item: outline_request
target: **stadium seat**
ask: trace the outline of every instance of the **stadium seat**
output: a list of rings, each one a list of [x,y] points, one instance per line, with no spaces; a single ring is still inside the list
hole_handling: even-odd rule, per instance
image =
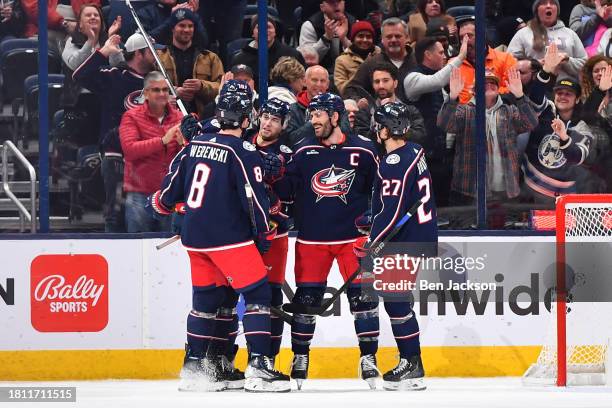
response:
[[[12,101],[23,96],[24,92],[23,86],[24,81],[27,77],[38,73],[38,45],[36,40],[24,39],[9,39],[0,43],[0,55],[2,78],[2,101]],[[48,56],[48,73],[61,73],[61,57],[54,53],[50,52]]]
[[[235,55],[246,45],[251,41],[251,38],[239,38],[228,43],[227,46],[227,54],[230,62],[234,55]]]
[[[38,110],[39,80],[38,75],[31,75],[25,79],[23,84],[24,92],[23,96],[25,109],[25,114],[24,139],[31,138],[36,138],[38,133],[38,122],[39,114]],[[49,124],[52,123],[53,116],[60,106],[60,101],[63,91],[64,75],[60,74],[49,74],[48,79],[48,114]]]
[[[451,7],[447,9],[446,13],[456,19],[457,17],[467,15],[475,15],[475,7],[473,6],[454,6],[456,7]]]

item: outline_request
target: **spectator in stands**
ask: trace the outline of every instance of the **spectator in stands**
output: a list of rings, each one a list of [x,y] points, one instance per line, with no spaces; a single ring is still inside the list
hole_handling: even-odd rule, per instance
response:
[[[521,81],[523,85],[523,90],[526,95],[530,95],[530,91],[532,84],[535,79],[536,74],[541,70],[542,66],[539,61],[532,58],[526,58],[517,60],[517,68],[521,77]]]
[[[310,45],[304,45],[296,48],[300,53],[305,61],[306,67],[314,66],[315,65],[319,65],[320,60],[319,55],[315,48]]]
[[[412,48],[407,45],[407,24],[398,18],[390,18],[383,21],[381,29],[383,51],[379,54],[376,54],[369,57],[361,65],[353,77],[345,87],[344,92],[344,98],[348,98],[356,100],[363,98],[375,98],[374,90],[371,87],[371,79],[373,68],[382,62],[386,62],[391,63],[398,68],[398,79],[399,83],[403,83],[405,77],[412,69],[415,66]],[[402,86],[398,91],[398,98],[403,101],[407,100]]]
[[[349,35],[351,31],[351,27],[355,20],[353,16],[345,12],[345,0],[320,0],[320,11],[316,13],[303,23],[300,32],[299,45],[311,45],[316,49],[319,54],[321,65],[326,68],[329,72],[333,72],[334,61],[343,51],[351,45],[351,41]]]
[[[274,17],[268,14],[267,30],[268,50],[268,66],[273,67],[281,57],[286,56],[292,57],[296,59],[305,66],[303,56],[296,50],[284,44],[276,38],[277,30],[276,26],[278,22]],[[253,41],[243,47],[239,53],[234,56],[231,65],[244,64],[248,66],[254,71],[256,85],[258,81],[258,28],[258,16],[254,15],[251,20],[251,28]]]
[[[416,12],[410,15],[408,22],[408,42],[412,47],[417,42],[424,37],[427,29],[427,24],[432,18],[448,17],[448,22],[450,34],[456,34],[456,26],[453,16],[446,16],[446,8],[444,0],[417,0],[416,5]]]
[[[587,124],[581,119],[582,114],[579,102],[582,88],[575,80],[568,78],[559,78],[553,88],[554,101],[549,100],[546,95],[554,74],[565,59],[565,54],[559,52],[555,42],[549,45],[545,55],[542,70],[537,74],[531,92],[530,98],[536,104],[540,117],[539,125],[531,132],[525,155],[525,159],[522,167],[525,178],[525,199],[530,202],[553,204],[556,197],[562,194],[576,193],[578,189],[576,183],[576,167],[582,164],[589,154],[593,136]]]
[[[193,42],[197,44],[200,48],[207,49],[209,46],[209,39],[205,28],[197,12],[197,1],[189,1],[191,2],[180,3],[173,7],[171,12],[162,24],[148,31],[149,35],[156,39],[157,42],[167,44],[171,43],[173,40],[174,29],[179,19],[189,18],[194,25]],[[187,18],[178,10],[183,10],[188,16]]]
[[[25,26],[26,22],[23,8],[21,2],[18,0],[11,3],[6,3],[0,6],[0,41],[6,39],[23,37],[25,32]]]
[[[355,125],[356,119],[356,115],[359,110],[359,108],[356,101],[355,101],[351,99],[346,99],[345,101],[344,99],[344,104],[346,111],[347,117],[351,131],[356,132]]]
[[[475,27],[475,20],[474,16],[464,16],[457,20],[459,27],[459,34],[461,39],[467,37],[468,45],[467,56],[460,68],[464,84],[464,88],[461,93],[459,100],[461,104],[467,103],[474,97],[475,75],[476,44]],[[516,59],[509,53],[498,51],[487,45],[488,51],[485,60],[485,68],[495,73],[496,77],[499,78],[499,94],[506,94],[508,90],[505,85],[508,80],[508,70],[516,66]]]
[[[335,61],[334,74],[334,84],[342,96],[344,89],[359,67],[370,55],[381,53],[380,47],[374,45],[374,39],[375,33],[372,24],[367,21],[359,21],[353,24],[349,37],[352,43]]]
[[[487,200],[501,202],[518,197],[520,193],[519,182],[519,160],[516,144],[517,135],[535,128],[538,124],[538,117],[528,98],[524,97],[520,75],[515,67],[508,71],[508,88],[517,100],[517,105],[505,104],[499,95],[499,79],[493,71],[487,70],[485,74],[485,99],[487,111],[487,150],[488,154],[487,165]],[[476,122],[476,107],[473,100],[466,104],[459,104],[458,97],[464,87],[461,70],[453,69],[450,80],[449,98],[438,115],[438,126],[444,130],[456,134],[455,156],[449,201],[451,205],[473,205],[477,194],[476,187],[476,155],[477,133],[475,128]]]
[[[174,22],[172,30],[172,40],[165,49],[159,52],[160,59],[170,79],[175,86],[179,98],[185,103],[186,109],[190,112],[195,112],[201,116],[204,110],[204,106],[212,101],[218,93],[222,77],[224,73],[223,65],[219,57],[214,53],[202,47],[194,38],[198,38],[195,32],[197,15],[186,8],[180,8],[172,13],[171,18]]]
[[[373,117],[374,113],[379,106],[392,102],[400,102],[396,92],[398,88],[398,70],[393,64],[385,62],[381,62],[373,68],[370,85],[374,90],[375,94],[375,98],[363,98],[357,102],[360,109],[357,115],[355,126],[359,134],[369,137],[375,141],[376,136],[373,125],[374,123]],[[415,106],[409,104],[407,106],[410,119],[410,140],[417,143],[422,144],[426,141],[426,137],[423,118]]]
[[[588,56],[591,56],[596,54],[602,36],[606,30],[612,26],[612,5],[608,5],[608,0],[581,0],[581,4],[576,5],[572,10],[569,22],[569,27],[577,33],[584,46]]]
[[[579,192],[601,193],[610,192],[612,188],[612,151],[611,147],[612,127],[612,106],[610,102],[609,91],[612,87],[612,59],[601,55],[597,55],[588,59],[583,68],[581,77],[583,110],[583,118],[593,133],[593,139],[589,155],[584,163],[589,170],[582,183],[578,183],[577,188]]]
[[[170,231],[171,223],[171,218],[167,217],[163,220],[153,218],[145,209],[145,204],[148,196],[158,190],[173,158],[177,154],[184,142],[182,135],[179,128],[182,117],[181,112],[170,104],[169,86],[160,72],[152,71],[144,79],[144,104],[130,109],[123,114],[119,130],[120,140],[124,155],[125,167],[123,188],[126,194],[125,209],[125,221],[128,232],[149,232]]]
[[[247,83],[252,91],[253,97],[252,101],[254,109],[257,110],[259,106],[258,95],[255,86],[253,70],[245,64],[240,64],[232,67],[230,71],[226,72],[221,79],[221,85],[219,91],[220,94],[226,82],[233,79],[243,81]],[[217,95],[213,100],[206,105],[200,119],[204,120],[212,118],[215,114],[216,109],[216,105],[219,95]]]
[[[533,10],[534,16],[525,28],[518,31],[509,44],[508,51],[518,58],[530,57],[540,60],[544,57],[547,45],[555,42],[564,56],[564,62],[558,67],[559,71],[557,74],[560,78],[577,77],[588,56],[581,41],[576,32],[564,26],[563,21],[559,19],[560,6],[558,0],[536,0],[533,4]]]
[[[486,189],[488,202],[506,202],[510,199],[515,199],[520,195],[519,178],[519,158],[516,143],[517,135],[535,128],[538,124],[538,117],[528,98],[524,97],[519,73],[514,67],[508,71],[508,88],[517,100],[516,105],[505,104],[499,94],[499,79],[493,71],[487,70],[485,76],[486,128],[487,136],[487,178]],[[476,184],[476,146],[478,141],[475,123],[476,108],[473,100],[467,104],[459,104],[458,99],[460,93],[464,88],[462,74],[459,69],[453,69],[450,81],[449,99],[443,106],[438,116],[438,126],[448,132],[456,133],[456,144],[454,162],[454,170],[449,201],[451,205],[473,205],[477,193]]]
[[[119,16],[108,30],[104,21],[102,11],[99,6],[92,4],[83,5],[77,16],[77,26],[71,36],[67,40],[62,55],[63,62],[72,71],[79,67],[87,58],[105,43],[109,36],[117,34],[121,25],[121,19]]]
[[[133,97],[140,94],[143,87],[143,77],[152,70],[155,62],[154,57],[149,49],[143,36],[138,33],[129,37],[125,44],[125,66],[107,69],[109,56],[121,52],[119,47],[120,39],[118,35],[110,36],[102,48],[96,51],[82,64],[74,72],[73,79],[80,85],[88,89],[99,97],[101,108],[100,144],[102,151],[102,173],[106,195],[105,206],[105,231],[110,232],[123,232],[123,206],[121,194],[121,183],[123,179],[123,158],[118,133],[118,127],[122,116],[128,106],[133,103]]]
[[[98,137],[97,132],[100,125],[100,104],[97,97],[74,81],[71,76],[75,70],[102,45],[106,42],[109,36],[117,34],[121,25],[121,17],[117,18],[108,31],[103,18],[102,10],[96,4],[84,4],[77,15],[77,25],[75,30],[67,40],[62,55],[64,65],[63,69],[65,75],[63,92],[61,104],[64,110],[64,119],[62,129],[64,138],[73,141],[77,146],[92,145],[97,144]],[[120,52],[109,56],[111,65],[116,67],[123,59]]]
[[[76,22],[65,20],[63,16],[56,11],[58,0],[47,0],[47,9],[48,29],[70,34],[76,29]],[[20,1],[26,17],[26,23],[24,37],[30,37],[38,35],[38,7],[39,5],[37,0],[17,0]]]
[[[310,121],[306,120],[308,104],[313,97],[319,94],[327,92],[330,84],[327,70],[321,66],[314,66],[306,69],[305,76],[305,80],[306,90],[298,94],[297,102],[291,105],[286,133],[288,138],[287,144],[291,147],[304,138],[310,136],[314,136],[314,129]]]
[[[277,98],[289,104],[297,103],[297,95],[302,91],[304,86],[305,70],[302,64],[292,57],[281,57],[271,70],[270,77],[271,85],[268,89],[268,99]]]
[[[437,115],[444,102],[443,88],[448,85],[452,70],[460,67],[467,55],[467,36],[463,40],[458,57],[446,65],[446,56],[442,45],[436,38],[426,37],[415,44],[415,54],[417,66],[405,79],[403,85],[408,100],[413,103],[423,117],[426,133],[426,137],[422,144],[425,149],[428,166],[432,174],[433,186],[437,206],[444,206],[448,205],[452,167],[449,158],[451,153],[446,144],[446,132],[437,126]]]

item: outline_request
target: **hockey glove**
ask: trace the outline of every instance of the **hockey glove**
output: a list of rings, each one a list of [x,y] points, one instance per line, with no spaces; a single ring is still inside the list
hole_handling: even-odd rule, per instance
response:
[[[370,249],[369,237],[365,236],[357,239],[353,244],[353,251],[359,260],[360,265],[363,270],[372,272],[373,266],[373,260]]]
[[[372,213],[370,209],[355,219],[355,225],[358,231],[363,234],[367,236],[370,232],[372,223]]]
[[[270,153],[263,157],[264,171],[264,180],[268,183],[273,183],[279,179],[283,177],[285,169],[284,159],[282,155],[277,155]]]
[[[175,215],[173,216],[171,228],[173,233],[180,235],[181,233],[184,216],[186,212],[186,204],[183,202],[176,204],[174,209]]]
[[[168,209],[159,201],[159,197],[161,192],[159,190],[152,194],[148,196],[145,205],[145,210],[150,217],[157,220],[164,220],[166,216],[170,215],[173,212]]]
[[[268,231],[264,232],[260,232],[256,237],[254,241],[256,246],[258,250],[262,255],[269,251],[272,244],[272,240],[275,238],[277,230],[274,224],[273,228]]]
[[[183,136],[187,142],[190,142],[196,135],[200,133],[201,127],[198,121],[194,116],[190,114],[184,117],[183,118],[180,125],[180,130]]]

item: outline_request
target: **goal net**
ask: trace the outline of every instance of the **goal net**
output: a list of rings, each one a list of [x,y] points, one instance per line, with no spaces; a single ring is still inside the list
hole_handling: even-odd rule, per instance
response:
[[[609,344],[611,335],[610,323],[612,314],[612,302],[605,301],[612,298],[611,273],[609,260],[612,252],[612,195],[570,195],[559,197],[556,204],[556,289],[552,302],[551,315],[545,341],[538,359],[523,375],[524,384],[559,385],[611,385]]]

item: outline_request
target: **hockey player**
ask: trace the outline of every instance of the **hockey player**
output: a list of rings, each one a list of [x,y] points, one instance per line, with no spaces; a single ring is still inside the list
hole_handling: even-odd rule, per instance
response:
[[[262,256],[268,272],[268,281],[270,285],[272,294],[272,306],[281,308],[283,303],[282,285],[285,281],[285,274],[288,246],[288,232],[291,227],[289,218],[286,213],[285,206],[274,192],[271,185],[274,181],[274,177],[266,176],[264,180],[268,183],[267,187],[270,199],[270,218],[276,224],[277,232],[269,251]],[[272,98],[263,104],[259,112],[259,132],[253,137],[252,142],[259,151],[267,155],[274,155],[283,157],[283,161],[288,161],[292,152],[286,145],[282,144],[279,138],[286,127],[289,111],[289,104],[277,98]],[[284,324],[283,320],[276,316],[271,315],[271,356],[274,357],[279,354]]]
[[[392,102],[378,108],[374,116],[377,128],[377,139],[387,152],[381,159],[378,176],[374,184],[372,203],[373,218],[369,237],[360,238],[355,245],[355,253],[362,258],[369,257],[369,249],[377,246],[393,228],[398,221],[418,199],[422,202],[414,216],[389,242],[397,244],[393,249],[382,252],[386,255],[401,253],[414,257],[433,256],[437,255],[437,241],[438,237],[436,208],[432,194],[432,181],[425,160],[425,152],[420,145],[407,141],[410,130],[409,115],[404,104]],[[397,366],[383,375],[385,390],[417,390],[426,389],[423,383],[424,371],[420,355],[419,326],[410,304],[402,294],[378,292],[383,296],[385,309],[390,318],[393,333],[399,350],[400,360]]]
[[[352,251],[352,244],[361,236],[352,221],[367,210],[378,163],[374,144],[367,139],[343,134],[339,126],[340,119],[345,110],[343,100],[335,94],[326,93],[315,96],[309,103],[308,110],[316,137],[306,138],[296,145],[296,150],[286,167],[285,176],[274,185],[281,198],[295,195],[295,217],[298,233],[295,251],[295,276],[297,288],[292,302],[299,305],[320,306],[326,288],[327,278],[334,259],[338,263],[341,274],[345,280],[358,269],[358,261]],[[354,315],[361,354],[360,367],[365,371],[377,373],[375,357],[378,333],[378,302],[361,303],[359,286],[356,281],[347,291],[351,311]],[[309,348],[315,329],[315,315],[294,314],[291,329],[293,358],[291,374],[300,389],[307,376],[309,361]]]
[[[249,126],[252,107],[251,101],[239,94],[223,96],[218,102],[216,116],[221,129],[218,133],[197,135],[177,156],[180,163],[173,172],[166,176],[161,189],[151,197],[151,206],[158,214],[168,214],[177,202],[185,202],[187,208],[180,238],[190,257],[193,291],[193,308],[187,319],[187,347],[180,388],[184,390],[222,390],[226,387],[220,356],[207,351],[214,336],[218,310],[223,303],[228,285],[245,297],[246,311],[243,320],[245,336],[251,353],[245,376],[244,390],[254,392],[290,392],[289,377],[275,370],[270,355],[270,306],[271,296],[265,267],[260,254],[268,250],[276,231],[269,226],[269,202],[263,181],[262,160],[254,145],[240,139],[244,129]]]

